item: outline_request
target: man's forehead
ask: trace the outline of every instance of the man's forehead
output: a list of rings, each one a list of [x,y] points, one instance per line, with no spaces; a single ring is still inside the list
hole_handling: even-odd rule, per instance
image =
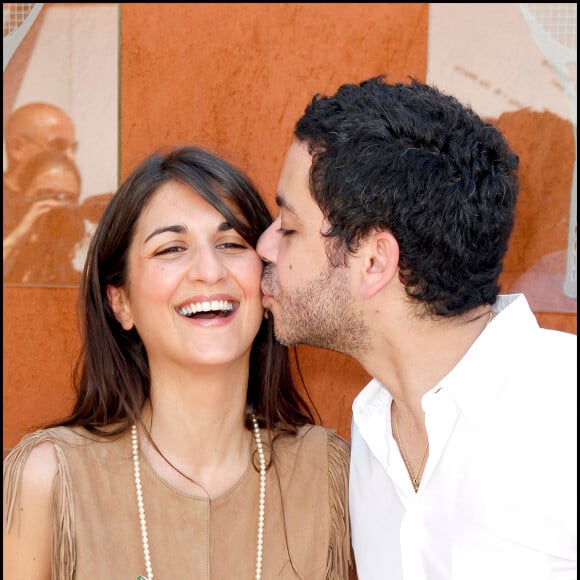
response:
[[[276,202],[279,207],[279,208],[287,210],[294,214],[298,213],[295,207],[283,194],[279,192],[276,196]]]
[[[278,206],[291,212],[297,214],[302,204],[311,200],[310,185],[310,171],[312,163],[312,158],[308,151],[307,145],[304,142],[294,141],[287,152],[282,171],[280,176],[276,200]]]

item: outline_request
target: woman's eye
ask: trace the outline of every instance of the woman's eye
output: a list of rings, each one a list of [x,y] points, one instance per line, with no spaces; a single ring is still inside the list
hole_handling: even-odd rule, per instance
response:
[[[285,228],[280,227],[277,231],[283,236],[289,236],[295,232],[295,230],[283,229]]]
[[[219,244],[218,244],[217,248],[222,249],[244,249],[248,248],[248,245],[244,243],[240,242],[224,242]]]
[[[155,255],[159,256],[160,255],[166,255],[170,254],[179,253],[185,250],[186,249],[180,246],[170,246],[161,249],[156,252]]]

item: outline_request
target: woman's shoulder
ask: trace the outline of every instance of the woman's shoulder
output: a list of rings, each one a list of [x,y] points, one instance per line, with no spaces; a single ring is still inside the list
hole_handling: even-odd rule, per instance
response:
[[[350,444],[333,429],[317,425],[303,425],[297,429],[296,434],[284,434],[277,439],[275,445],[275,451],[278,458],[292,458],[296,461],[326,465],[331,470],[347,471],[350,457]]]
[[[333,429],[321,426],[312,426],[304,437],[310,437],[317,440],[324,450],[326,457],[329,482],[331,493],[335,493],[340,496],[343,495],[347,488],[350,462],[350,444]]]
[[[348,491],[350,444],[333,429],[316,425],[307,425],[299,428],[295,436],[286,438],[286,446],[281,452],[277,450],[277,465],[280,476],[280,483],[287,498],[294,498],[296,502],[292,505],[293,517],[297,515],[302,526],[305,517],[311,518],[313,513],[326,525],[324,536],[328,546],[326,567],[327,571],[327,578],[348,578],[348,571],[351,567],[350,552],[350,535],[348,501]]]
[[[321,444],[326,444],[329,449],[329,452],[337,453],[341,455],[350,456],[350,445],[346,439],[339,435],[335,429],[318,425],[306,425],[299,428],[297,434],[299,441],[302,437],[307,445],[309,442]]]
[[[56,431],[52,429],[43,429],[25,435],[3,461],[3,495],[5,524],[5,530],[10,528],[13,516],[17,517],[17,502],[19,497],[25,497],[28,504],[37,506],[38,509],[50,505],[55,478],[59,471],[60,461],[55,443],[59,438]]]
[[[72,428],[59,427],[39,430],[24,436],[3,461],[3,525],[5,534],[9,534],[12,529],[19,531],[22,524],[25,528],[32,521],[52,538],[52,542],[59,547],[62,561],[54,562],[53,577],[64,578],[72,578],[70,567],[74,561],[74,518],[73,497],[68,466],[62,447],[68,443],[73,443],[81,436]],[[49,524],[54,518],[58,525]]]
[[[51,489],[56,475],[67,476],[69,450],[81,448],[104,440],[104,438],[93,435],[81,427],[58,426],[34,431],[25,435],[10,451],[3,461],[4,494],[15,495],[20,486],[23,485],[38,493]]]
[[[3,461],[3,474],[5,491],[21,481],[25,488],[37,496],[48,494],[52,486],[58,467],[58,459],[53,441],[43,433],[27,435],[9,454]]]
[[[14,448],[12,448],[10,452],[4,460],[4,464],[28,458],[29,455],[35,460],[47,454],[46,449],[56,446],[58,447],[79,445],[94,439],[85,429],[78,427],[59,426],[55,427],[40,429],[24,435]]]
[[[60,459],[59,449],[63,445],[77,443],[83,438],[77,429],[68,427],[56,427],[54,428],[40,429],[25,435],[10,451],[3,462],[4,479],[14,477],[14,478],[38,485],[51,485],[59,465]]]
[[[52,464],[56,465],[56,458],[54,450],[54,443],[63,442],[70,438],[68,431],[72,430],[59,427],[60,428],[40,429],[24,435],[20,441],[12,448],[7,456],[4,460],[4,470],[9,466],[16,463],[30,463],[31,468],[44,466],[49,469]]]

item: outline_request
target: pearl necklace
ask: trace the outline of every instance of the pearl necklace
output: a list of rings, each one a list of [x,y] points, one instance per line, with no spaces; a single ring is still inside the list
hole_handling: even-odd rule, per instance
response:
[[[138,576],[136,580],[154,580],[151,562],[146,520],[141,479],[139,457],[139,447],[137,429],[136,425],[132,425],[132,451],[134,467],[134,475],[140,524],[144,557],[145,565],[147,576]],[[266,479],[266,463],[259,426],[255,415],[252,415],[253,428],[259,460],[260,485],[259,494],[258,527],[256,554],[256,565],[255,580],[261,580],[261,575],[263,555],[263,540],[265,505]]]

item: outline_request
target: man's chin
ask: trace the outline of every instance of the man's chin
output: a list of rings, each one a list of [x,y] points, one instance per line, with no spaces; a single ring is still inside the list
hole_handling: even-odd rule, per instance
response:
[[[300,343],[290,340],[289,340],[287,336],[280,332],[276,331],[276,327],[274,325],[274,335],[277,341],[283,345],[289,347],[293,347],[298,345]]]
[[[273,319],[274,335],[276,340],[283,345],[288,347],[292,347],[297,346],[300,342],[292,339],[292,336],[287,333],[284,329],[282,325],[277,320],[272,311],[269,311],[269,316]]]

